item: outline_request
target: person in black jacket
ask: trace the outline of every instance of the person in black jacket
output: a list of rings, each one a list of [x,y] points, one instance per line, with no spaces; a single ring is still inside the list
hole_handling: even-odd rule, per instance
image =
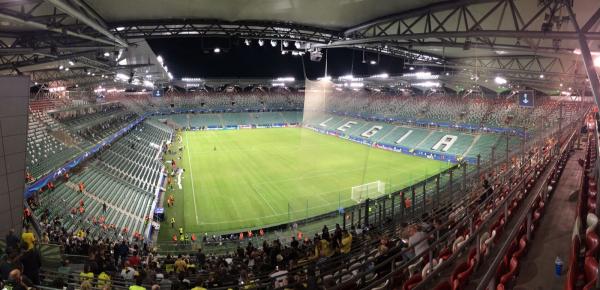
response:
[[[24,252],[21,256],[20,261],[23,266],[23,273],[26,277],[30,279],[33,284],[38,285],[40,284],[39,272],[42,265],[41,262],[41,258],[40,254],[35,247]],[[25,248],[28,246],[26,244],[22,244],[23,248]]]

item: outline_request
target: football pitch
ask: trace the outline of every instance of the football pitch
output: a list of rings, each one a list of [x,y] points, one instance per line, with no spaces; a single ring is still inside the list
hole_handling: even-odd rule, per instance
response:
[[[166,208],[166,222],[175,217],[176,223],[173,229],[168,222],[163,223],[160,233],[161,240],[169,239],[180,226],[189,233],[227,233],[245,229],[255,229],[294,221],[333,211],[357,203],[351,199],[351,187],[377,181],[385,182],[385,193],[396,191],[433,175],[447,168],[447,163],[374,148],[335,137],[321,134],[305,128],[273,128],[267,129],[208,131],[181,131],[172,148],[184,147],[178,154],[164,156],[168,160],[174,157],[177,166],[185,169],[181,179],[182,190],[179,189],[177,176],[173,180],[173,190],[168,190],[166,195],[175,194],[175,207]]]

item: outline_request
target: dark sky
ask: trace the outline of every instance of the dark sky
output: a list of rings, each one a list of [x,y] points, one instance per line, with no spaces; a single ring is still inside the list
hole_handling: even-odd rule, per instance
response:
[[[255,39],[250,46],[246,46],[243,41],[219,39],[180,38],[178,39],[163,39],[147,40],[157,56],[161,55],[175,78],[188,77],[220,78],[235,77],[245,78],[258,77],[272,78],[286,76],[293,76],[298,79],[303,79],[303,73],[302,58],[306,67],[306,74],[309,79],[315,79],[324,75],[325,63],[325,52],[321,62],[311,62],[307,53],[302,57],[289,54],[281,55],[280,44],[275,47],[271,46],[268,39],[261,48]],[[382,73],[387,73],[391,75],[400,74],[403,68],[403,59],[381,55],[379,63],[375,65],[370,65],[369,60],[377,60],[377,54],[365,53],[366,63],[362,64],[362,51],[338,48],[328,50],[328,74],[335,77],[352,73],[356,76],[365,76]],[[213,49],[218,46],[223,50],[220,54],[212,53]],[[294,47],[291,42],[287,49]]]

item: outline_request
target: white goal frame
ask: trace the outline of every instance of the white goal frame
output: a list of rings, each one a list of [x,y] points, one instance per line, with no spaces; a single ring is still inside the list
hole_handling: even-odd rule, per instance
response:
[[[385,194],[385,183],[379,180],[377,181],[351,187],[351,199],[358,203],[362,202],[368,198],[376,198]]]

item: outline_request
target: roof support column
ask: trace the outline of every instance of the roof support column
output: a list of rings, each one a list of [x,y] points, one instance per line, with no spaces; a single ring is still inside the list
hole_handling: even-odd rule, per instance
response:
[[[568,10],[573,25],[578,35],[578,40],[584,65],[588,76],[596,104],[599,105],[600,103],[600,83],[597,72],[594,66],[594,62],[591,55],[591,51],[590,51],[587,38],[580,28],[578,24],[574,13],[572,9],[569,5],[565,5]]]

